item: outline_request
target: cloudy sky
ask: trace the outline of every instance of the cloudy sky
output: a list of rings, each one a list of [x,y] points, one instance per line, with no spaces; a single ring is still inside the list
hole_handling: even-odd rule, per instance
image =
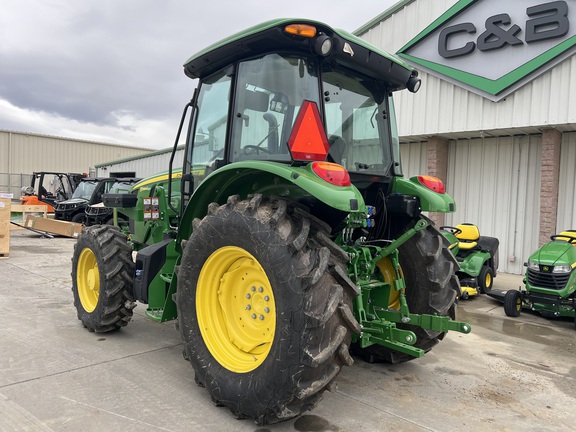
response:
[[[337,28],[353,31],[395,4],[397,0],[301,0],[279,1],[247,0],[10,0],[3,0],[0,15],[0,129],[37,133],[159,149],[172,146],[183,107],[190,98],[197,82],[185,77],[182,66],[185,60],[204,47],[240,30],[270,19],[282,17],[299,17],[317,19]]]

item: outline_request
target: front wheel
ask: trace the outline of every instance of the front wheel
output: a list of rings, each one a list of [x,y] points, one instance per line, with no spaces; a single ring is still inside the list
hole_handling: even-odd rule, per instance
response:
[[[522,297],[520,291],[516,290],[510,290],[505,293],[504,299],[504,310],[506,315],[510,317],[517,317],[521,314],[522,306]]]
[[[135,306],[132,288],[132,278],[134,271],[134,265],[131,254],[132,250],[127,243],[126,237],[118,228],[105,225],[97,225],[85,228],[79,236],[75,245],[72,260],[72,290],[78,318],[88,330],[96,332],[107,332],[116,330],[126,325],[130,321],[133,314],[132,310]]]
[[[86,214],[83,212],[75,214],[71,219],[71,222],[76,223],[82,224],[86,224],[87,220]]]
[[[294,417],[315,406],[326,389],[331,389],[342,366],[353,363],[348,351],[352,333],[361,330],[352,313],[352,299],[356,289],[344,272],[347,255],[327,237],[328,228],[320,221],[286,201],[257,195],[248,200],[241,200],[236,196],[230,197],[225,205],[210,204],[207,217],[195,221],[193,232],[183,251],[178,277],[177,303],[179,326],[184,344],[184,353],[194,367],[197,383],[206,387],[215,402],[228,407],[237,418],[253,418],[260,425],[274,423]]]

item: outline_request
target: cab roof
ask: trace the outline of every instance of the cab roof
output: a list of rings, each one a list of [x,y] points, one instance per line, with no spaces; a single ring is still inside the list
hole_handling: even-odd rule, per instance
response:
[[[394,91],[405,88],[409,78],[418,74],[413,68],[401,59],[385,51],[378,48],[350,33],[343,30],[333,28],[318,21],[307,19],[285,18],[268,21],[241,31],[209,46],[189,58],[184,65],[185,74],[191,78],[203,78],[221,69],[242,59],[251,57],[270,52],[301,52],[310,54],[314,39],[299,37],[287,34],[283,29],[289,24],[308,24],[317,27],[317,35],[327,35],[334,40],[334,51],[327,57],[344,64],[349,67],[375,79],[386,81]]]

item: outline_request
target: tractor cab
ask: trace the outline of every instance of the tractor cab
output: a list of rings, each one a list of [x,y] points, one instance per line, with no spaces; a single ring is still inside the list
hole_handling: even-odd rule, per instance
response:
[[[276,178],[277,189],[269,192],[283,194],[299,193],[301,202],[307,194],[294,188],[293,173],[280,174],[283,166],[302,167],[314,162],[310,167],[313,174],[330,180],[348,178],[365,189],[375,181],[389,194],[392,176],[400,175],[399,143],[391,92],[406,88],[414,92],[420,87],[416,71],[384,52],[368,52],[363,41],[349,34],[309,20],[275,20],[232,37],[190,58],[184,66],[187,76],[201,80],[191,104],[193,111],[188,133],[186,157],[182,179],[182,213],[190,196],[210,173],[232,163],[245,163],[243,170],[250,180],[246,183],[245,194],[254,188],[253,182],[257,182],[254,164],[251,170],[246,163],[265,161],[268,167],[258,166],[259,177]]]

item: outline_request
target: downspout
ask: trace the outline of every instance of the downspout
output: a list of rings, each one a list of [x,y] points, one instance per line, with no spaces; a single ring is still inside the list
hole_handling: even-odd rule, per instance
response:
[[[9,136],[8,147],[8,156],[7,158],[8,162],[7,166],[8,180],[8,192],[10,193],[12,189],[11,178],[11,170],[12,162],[11,164],[12,144],[12,131],[8,132]]]
[[[8,160],[7,171],[9,175],[11,172],[11,158],[12,136],[12,132],[8,132],[9,136],[8,147]]]

